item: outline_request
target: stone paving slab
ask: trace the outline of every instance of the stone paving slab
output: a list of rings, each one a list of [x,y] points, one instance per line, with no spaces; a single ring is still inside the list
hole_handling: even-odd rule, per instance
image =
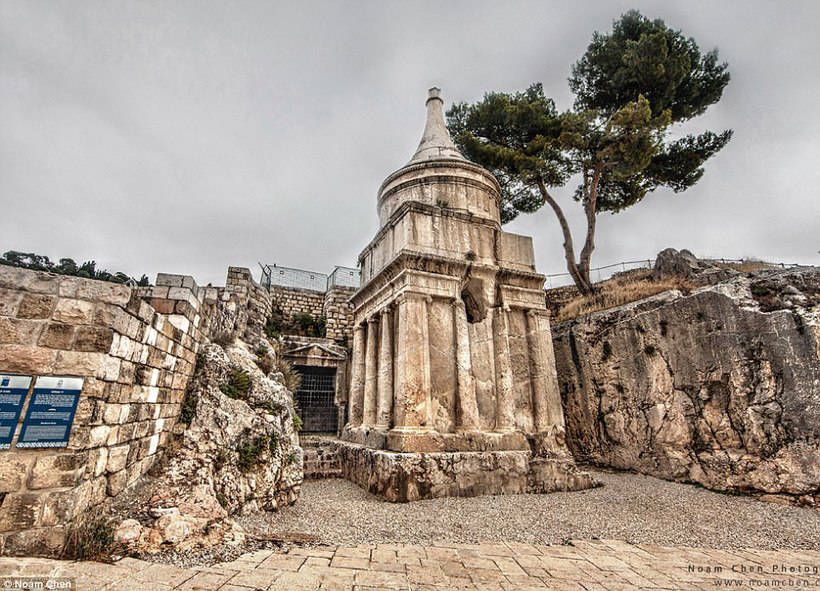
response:
[[[617,540],[579,540],[563,546],[543,546],[519,543],[407,545],[387,544],[340,547],[293,548],[289,552],[259,551],[247,554],[230,563],[187,569],[127,558],[112,564],[61,561],[35,558],[0,558],[0,587],[11,588],[3,577],[58,577],[75,579],[74,589],[85,591],[251,591],[300,590],[375,591],[379,590],[434,591],[453,589],[468,591],[543,591],[700,590],[726,587],[743,588],[820,588],[820,551],[725,550],[633,544]]]

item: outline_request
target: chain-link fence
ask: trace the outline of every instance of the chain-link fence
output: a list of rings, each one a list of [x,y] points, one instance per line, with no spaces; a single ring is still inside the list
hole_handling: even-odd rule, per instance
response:
[[[358,288],[360,285],[360,273],[358,269],[345,267],[336,266],[334,270],[327,279],[327,288],[328,290],[334,287],[345,287]]]
[[[262,271],[261,284],[269,289],[273,286],[287,287],[321,292],[325,292],[333,287],[349,287],[358,288],[360,284],[359,269],[337,266],[330,275],[301,269],[262,264],[260,263]]]

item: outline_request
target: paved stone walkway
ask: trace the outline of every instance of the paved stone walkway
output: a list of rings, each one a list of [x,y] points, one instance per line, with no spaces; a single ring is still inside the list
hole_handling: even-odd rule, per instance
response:
[[[758,588],[820,588],[820,551],[727,551],[642,544],[634,545],[615,540],[594,541],[575,541],[569,546],[541,546],[517,543],[466,545],[445,543],[431,546],[391,545],[365,545],[354,547],[292,548],[289,553],[259,551],[247,554],[235,561],[208,567],[186,569],[127,558],[113,564],[36,559],[0,558],[0,575],[22,577],[45,576],[75,578],[75,590],[167,591],[173,589],[189,591],[314,590],[364,591],[387,590],[500,590],[618,591],[627,589],[668,590],[712,589],[723,587]],[[10,586],[0,577],[0,588],[24,588]]]

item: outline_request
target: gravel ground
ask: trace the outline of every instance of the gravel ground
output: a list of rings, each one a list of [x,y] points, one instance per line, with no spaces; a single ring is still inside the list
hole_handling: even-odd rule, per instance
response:
[[[594,471],[604,487],[580,492],[439,499],[402,504],[383,502],[346,480],[334,479],[305,482],[298,503],[274,513],[255,513],[238,520],[249,532],[292,532],[316,534],[324,544],[397,543],[422,544],[438,541],[473,543],[484,541],[515,541],[549,544],[564,543],[571,539],[611,538],[634,543],[649,543],[719,548],[798,549],[820,550],[820,510],[764,503],[752,498],[720,494],[690,485],[669,482],[642,475]]]

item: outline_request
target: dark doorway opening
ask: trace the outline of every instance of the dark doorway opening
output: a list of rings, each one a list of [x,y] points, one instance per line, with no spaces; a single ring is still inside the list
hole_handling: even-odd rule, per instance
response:
[[[300,413],[303,423],[302,431],[308,433],[336,433],[338,421],[338,411],[335,402],[335,390],[336,368],[298,365],[294,365],[294,369],[301,374],[301,385],[294,395],[300,409]]]

